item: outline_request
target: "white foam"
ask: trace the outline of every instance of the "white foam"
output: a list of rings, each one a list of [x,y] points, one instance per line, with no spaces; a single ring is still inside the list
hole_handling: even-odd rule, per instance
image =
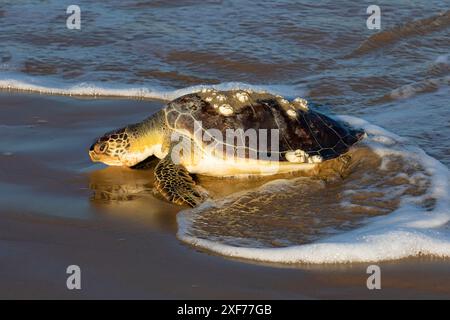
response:
[[[431,79],[427,79],[402,86],[391,91],[390,96],[393,99],[407,99],[421,93],[426,93],[431,91],[435,91],[440,88],[450,85],[450,79],[449,75],[444,77]]]
[[[289,97],[293,97],[303,92],[295,87],[283,85],[255,85],[238,82],[227,82],[214,85],[197,85],[181,89],[164,88],[155,86],[151,87],[142,86],[138,87],[127,85],[122,85],[91,83],[84,82],[75,84],[64,83],[60,80],[55,80],[50,78],[32,77],[14,73],[3,73],[0,77],[0,89],[34,92],[52,95],[107,97],[123,97],[157,99],[169,101],[186,94],[198,92],[206,88],[212,88],[218,90],[230,90],[245,89],[259,92],[266,91],[275,94],[280,94]]]
[[[186,210],[178,214],[178,238],[194,246],[202,248],[227,256],[261,261],[281,263],[326,263],[371,262],[385,260],[392,260],[421,255],[429,255],[441,257],[450,257],[450,210],[449,206],[450,200],[450,173],[448,168],[437,160],[429,156],[421,149],[411,144],[405,139],[361,119],[345,116],[338,117],[356,126],[364,128],[368,134],[365,143],[369,146],[380,156],[395,155],[403,157],[408,161],[419,163],[426,171],[430,184],[425,194],[418,197],[409,196],[402,198],[400,207],[389,214],[368,219],[367,224],[357,229],[329,237],[313,243],[282,248],[265,248],[239,247],[193,236],[189,232],[195,218],[210,202],[206,203],[198,208]],[[436,199],[433,209],[427,210],[417,204],[419,200],[430,198]]]
[[[448,64],[448,62],[449,54],[444,54],[446,55],[440,55],[435,59],[435,63],[440,64]]]

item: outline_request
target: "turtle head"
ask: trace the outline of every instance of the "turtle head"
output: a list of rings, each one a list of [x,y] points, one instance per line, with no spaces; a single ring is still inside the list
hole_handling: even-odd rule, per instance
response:
[[[123,165],[130,166],[129,159],[129,151],[133,141],[133,135],[129,132],[127,127],[115,131],[109,132],[98,138],[92,145],[89,150],[89,155],[92,161],[97,162],[102,162],[108,165],[117,166],[121,166]],[[135,164],[131,162],[131,166]]]
[[[92,161],[97,162],[102,162],[108,165],[115,166],[126,166],[131,167],[145,160],[149,157],[154,155],[159,158],[164,157],[166,153],[162,151],[163,140],[165,139],[164,122],[164,113],[158,113],[140,123],[129,125],[121,129],[106,133],[95,141],[89,149],[89,155]]]

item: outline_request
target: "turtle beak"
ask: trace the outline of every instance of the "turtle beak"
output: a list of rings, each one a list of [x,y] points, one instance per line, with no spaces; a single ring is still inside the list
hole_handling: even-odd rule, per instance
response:
[[[92,149],[91,151],[90,149],[89,154],[91,161],[96,162],[100,161],[99,160],[98,156],[96,154]]]

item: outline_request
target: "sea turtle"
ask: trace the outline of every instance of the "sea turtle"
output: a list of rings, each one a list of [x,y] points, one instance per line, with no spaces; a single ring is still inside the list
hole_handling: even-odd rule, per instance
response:
[[[217,91],[212,89],[204,89],[200,92],[184,95],[170,102],[161,110],[143,121],[106,134],[96,140],[88,152],[92,160],[111,165],[119,165],[133,168],[153,157],[160,159],[154,170],[155,180],[155,187],[167,200],[180,204],[195,206],[203,201],[204,193],[200,191],[191,174],[218,176],[264,175],[311,169],[321,162],[344,155],[350,147],[363,137],[365,132],[311,109],[306,100],[299,98],[289,101],[280,96],[248,90]]]

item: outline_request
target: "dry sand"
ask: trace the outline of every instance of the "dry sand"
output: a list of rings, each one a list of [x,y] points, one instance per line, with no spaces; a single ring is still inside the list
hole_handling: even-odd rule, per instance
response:
[[[162,106],[160,101],[135,101],[115,99],[83,99],[2,92],[0,96],[0,228],[0,298],[52,298],[75,299],[79,298],[172,299],[266,298],[270,299],[399,298],[450,298],[450,261],[426,257],[379,263],[382,271],[382,290],[368,290],[366,284],[368,264],[277,266],[238,261],[199,251],[176,239],[176,214],[180,208],[152,196],[152,174],[149,170],[140,171],[118,168],[102,169],[102,165],[94,165],[88,160],[87,149],[95,137],[109,130],[144,118]],[[82,290],[70,292],[66,287],[66,267],[73,264],[80,265],[82,272]]]

